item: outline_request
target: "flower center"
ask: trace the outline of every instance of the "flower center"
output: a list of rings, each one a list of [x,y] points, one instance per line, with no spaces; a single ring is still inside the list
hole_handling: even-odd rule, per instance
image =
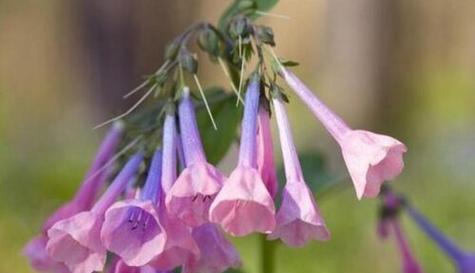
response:
[[[200,199],[201,199],[203,203],[207,201],[208,200],[212,201],[212,197],[210,195],[196,194],[192,199],[193,203],[194,202]]]
[[[150,215],[142,210],[143,209],[136,208],[132,208],[129,214],[128,221],[131,227],[131,230],[135,230],[140,226],[141,226],[143,231],[145,231],[150,220]]]

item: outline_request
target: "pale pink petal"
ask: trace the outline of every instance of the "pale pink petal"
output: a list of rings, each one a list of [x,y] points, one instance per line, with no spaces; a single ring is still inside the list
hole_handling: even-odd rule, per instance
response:
[[[312,240],[328,240],[330,237],[330,233],[326,226],[323,218],[315,201],[312,193],[304,182],[292,182],[288,181],[284,189],[282,204],[277,214],[277,225],[275,230],[268,238],[273,239],[279,238],[287,245],[295,247],[300,247]]]
[[[46,246],[48,254],[55,260],[65,264],[72,273],[89,273],[95,271],[102,271],[105,263],[106,255],[106,251],[101,242],[100,237],[100,229],[104,218],[88,211],[79,213],[71,217],[58,222],[48,230],[48,236],[50,239]]]
[[[101,239],[107,249],[121,257],[124,262],[130,266],[142,266],[146,264],[163,251],[166,239],[166,234],[160,222],[158,213],[154,204],[150,201],[143,201],[135,199],[117,202],[107,210],[101,232]]]
[[[210,208],[210,221],[219,224],[228,233],[234,236],[244,236],[253,232],[269,233],[275,228],[275,221],[274,217],[275,211],[274,203],[257,170],[252,168],[242,166],[238,166],[232,173],[215,199]]]
[[[61,273],[66,273],[70,271],[63,265],[53,260],[48,254],[46,250],[46,246],[48,239],[46,235],[42,234],[35,237],[28,242],[23,251],[23,253],[28,259],[30,263],[31,267],[39,271]]]
[[[202,272],[211,273],[219,273],[231,268],[238,268],[241,264],[239,254],[229,241],[227,241],[221,231],[213,224],[206,224],[193,229],[193,237],[196,241],[200,249],[201,255],[198,259],[192,259],[187,262],[183,268],[183,272],[188,273],[198,273]]]
[[[191,234],[191,229],[176,218],[163,213],[161,216],[162,221],[167,234],[167,239],[165,245],[164,250],[150,262],[151,266],[159,270],[171,270],[186,263],[189,259],[198,259],[200,252],[198,247]]]
[[[215,167],[205,162],[199,162],[189,165],[185,168],[171,188],[166,197],[166,205],[169,213],[177,217],[186,224],[193,226],[198,226],[207,222],[209,218],[209,207],[212,201],[221,188],[224,177]]]
[[[343,137],[340,143],[342,149],[342,153],[351,177],[353,181],[358,198],[367,197],[374,197],[378,195],[382,184],[387,180],[391,180],[398,176],[402,171],[404,166],[403,155],[407,150],[406,146],[402,143],[395,139],[390,137],[360,130],[354,130],[346,133]]]
[[[158,273],[157,271],[150,266],[146,266],[136,267],[127,265],[123,260],[120,260],[114,265],[112,273]]]

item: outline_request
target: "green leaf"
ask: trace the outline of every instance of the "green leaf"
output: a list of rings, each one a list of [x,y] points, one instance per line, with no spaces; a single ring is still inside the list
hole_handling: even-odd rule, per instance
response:
[[[328,171],[324,157],[320,152],[314,151],[307,152],[301,153],[299,155],[300,162],[305,180],[305,181],[314,193],[319,193],[323,191],[333,184],[335,181],[334,177]],[[281,183],[285,182],[285,178],[284,167],[280,166],[278,169],[279,180]]]
[[[235,97],[227,95],[221,88],[210,88],[205,90],[205,94],[210,104],[211,111],[213,115],[218,128],[218,130],[214,130],[212,123],[205,109],[201,110],[197,114],[198,123],[204,148],[207,156],[208,161],[212,164],[217,164],[225,156],[236,136],[236,132],[240,121],[242,108],[235,105]],[[224,97],[225,98],[220,100],[218,99]]]
[[[278,0],[253,0],[255,1],[257,5],[257,9],[260,11],[267,11],[273,8],[278,2]]]
[[[273,6],[277,4],[278,0],[235,0],[228,8],[221,17],[218,22],[218,29],[225,32],[227,25],[231,19],[238,14],[243,13],[247,14],[251,11],[255,11],[257,10],[262,11],[266,11],[270,10]],[[250,18],[257,19],[261,15],[251,12]]]

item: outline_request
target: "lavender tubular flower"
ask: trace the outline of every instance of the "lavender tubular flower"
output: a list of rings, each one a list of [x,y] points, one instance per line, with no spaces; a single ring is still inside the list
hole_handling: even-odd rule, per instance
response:
[[[106,250],[100,239],[100,233],[102,225],[104,221],[104,213],[126,187],[129,181],[137,171],[142,161],[142,153],[137,153],[129,159],[125,166],[105,192],[90,211],[85,211],[77,214],[69,218],[64,219],[54,224],[48,231],[49,242],[47,242],[46,249],[50,257],[54,260],[63,264],[73,273],[90,273],[94,271],[102,271],[105,263],[106,255]]]
[[[271,233],[275,226],[275,209],[273,200],[263,181],[257,168],[257,154],[256,147],[257,125],[257,117],[259,104],[260,88],[260,78],[256,73],[250,80],[247,89],[241,133],[241,139],[238,165],[231,174],[224,184],[210,208],[210,220],[215,223],[219,224],[226,232],[234,236],[244,236],[253,232]]]
[[[191,99],[188,87],[184,87],[183,94],[179,107],[179,112],[180,128],[186,167],[182,172],[167,194],[166,201],[166,205],[169,213],[175,215],[182,221],[188,225],[195,227],[203,224],[209,222],[209,207],[214,198],[221,188],[224,177],[219,170],[207,162],[202,145],[197,125],[194,107]]]
[[[399,141],[391,137],[362,130],[353,130],[338,116],[325,105],[290,71],[282,68],[280,72],[287,83],[321,122],[338,143],[342,150],[342,154],[355,187],[356,193],[358,198],[367,197],[371,198],[378,195],[382,184],[387,180],[391,180],[397,177],[402,171],[404,166],[403,155],[407,150],[406,146]]]
[[[161,223],[157,204],[160,193],[160,186],[162,162],[162,155],[161,150],[156,150],[149,168],[147,179],[138,199],[131,199],[117,202],[109,208],[105,214],[105,219],[101,231],[101,239],[107,249],[121,257],[125,264],[136,267],[144,266],[163,251],[166,238],[166,233]]]

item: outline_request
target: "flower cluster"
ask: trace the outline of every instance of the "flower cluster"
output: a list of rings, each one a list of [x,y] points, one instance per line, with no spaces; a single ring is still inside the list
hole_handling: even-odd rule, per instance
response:
[[[383,204],[381,208],[380,219],[378,226],[378,234],[383,239],[388,237],[390,230],[394,233],[395,238],[398,245],[402,260],[402,268],[404,273],[422,273],[423,271],[421,267],[415,258],[410,249],[404,234],[402,231],[399,214],[403,210],[407,213],[410,219],[414,221],[417,226],[434,242],[452,262],[459,273],[475,273],[475,254],[465,252],[455,244],[434,226],[404,198],[396,195],[386,186],[382,194]]]
[[[109,164],[115,160],[114,154],[125,128],[119,122],[111,128],[102,145],[93,164],[74,199],[56,211],[46,222],[40,235],[31,240],[24,250],[33,267],[41,271],[88,273],[108,268],[108,272],[167,272],[179,267],[186,273],[205,272],[217,273],[240,266],[241,262],[237,251],[224,235],[243,236],[253,233],[264,233],[269,240],[280,239],[288,246],[300,247],[312,240],[328,240],[331,236],[312,193],[305,181],[292,135],[282,93],[275,89],[266,94],[261,75],[255,71],[247,82],[241,132],[239,156],[236,168],[227,176],[207,161],[196,119],[195,109],[188,86],[182,87],[177,105],[172,101],[167,105],[163,121],[161,141],[150,151],[143,147],[137,148],[135,154],[131,155],[101,196],[97,198],[103,183],[111,172]],[[402,143],[390,137],[359,130],[352,130],[335,114],[330,110],[290,71],[283,69],[279,72],[287,83],[308,106],[339,144],[359,198],[376,196],[383,182],[398,175],[403,169],[402,155],[407,149]],[[279,196],[271,132],[269,103],[273,105],[285,170],[286,183]],[[274,201],[281,197],[281,205],[277,210]],[[395,232],[400,234],[394,221]]]

